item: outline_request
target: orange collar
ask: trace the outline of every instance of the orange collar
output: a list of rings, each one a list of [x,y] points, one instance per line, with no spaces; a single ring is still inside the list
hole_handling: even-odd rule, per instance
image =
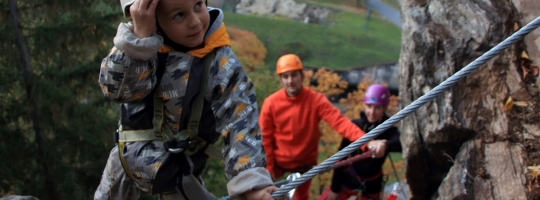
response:
[[[222,21],[222,26],[211,35],[204,41],[205,43],[203,48],[196,49],[188,51],[187,53],[192,56],[200,58],[202,58],[216,48],[224,46],[230,46],[230,43],[228,35],[226,31],[226,28],[224,23]],[[172,48],[165,45],[164,45],[160,48],[159,52],[162,53],[169,52],[173,50]]]

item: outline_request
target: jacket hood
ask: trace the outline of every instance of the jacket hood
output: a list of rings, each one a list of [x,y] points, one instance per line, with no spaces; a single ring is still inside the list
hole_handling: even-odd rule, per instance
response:
[[[204,42],[201,46],[193,48],[188,48],[182,45],[176,43],[169,39],[168,36],[162,33],[161,34],[164,39],[164,44],[160,50],[160,52],[168,52],[174,50],[185,52],[192,56],[196,57],[201,58],[210,53],[213,49],[218,48],[224,46],[230,46],[230,42],[228,34],[227,34],[225,25],[223,21],[224,16],[222,11],[216,8],[208,7],[207,9],[210,15],[210,24],[204,38]],[[159,25],[157,29],[161,29]]]

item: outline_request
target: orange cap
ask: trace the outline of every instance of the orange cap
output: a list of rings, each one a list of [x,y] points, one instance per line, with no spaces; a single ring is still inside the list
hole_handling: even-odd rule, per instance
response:
[[[303,70],[303,66],[301,61],[299,57],[293,54],[288,54],[281,56],[278,60],[276,66],[276,71],[278,75],[283,73],[286,72],[298,70]]]

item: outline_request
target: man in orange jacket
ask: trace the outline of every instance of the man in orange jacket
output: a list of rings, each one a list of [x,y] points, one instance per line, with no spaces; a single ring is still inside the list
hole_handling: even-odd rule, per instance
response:
[[[259,122],[262,130],[263,140],[263,145],[266,153],[267,163],[266,168],[271,174],[274,181],[279,178],[286,172],[298,172],[303,173],[309,170],[313,166],[317,165],[318,151],[318,144],[321,134],[319,127],[319,121],[324,120],[334,129],[349,140],[354,141],[366,134],[347,118],[343,116],[337,108],[333,106],[327,98],[322,94],[314,91],[309,88],[302,85],[304,79],[303,66],[299,57],[293,54],[287,54],[279,58],[276,71],[279,76],[280,83],[283,88],[266,98],[262,106]],[[309,199],[309,187],[311,181],[308,181],[296,188],[293,200],[305,200]],[[361,149],[365,149],[365,144]]]

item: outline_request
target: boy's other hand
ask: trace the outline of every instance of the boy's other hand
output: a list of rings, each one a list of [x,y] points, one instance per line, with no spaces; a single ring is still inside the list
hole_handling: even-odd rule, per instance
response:
[[[151,36],[152,33],[156,31],[156,27],[155,10],[159,0],[136,0],[130,7],[130,15],[131,15],[134,27],[134,34],[139,38],[145,38]]]
[[[270,195],[274,192],[278,190],[278,188],[274,186],[269,186],[264,188],[256,190],[255,190],[245,193],[246,199],[249,200],[274,200],[274,198]],[[278,199],[284,199],[286,198],[282,197]]]

